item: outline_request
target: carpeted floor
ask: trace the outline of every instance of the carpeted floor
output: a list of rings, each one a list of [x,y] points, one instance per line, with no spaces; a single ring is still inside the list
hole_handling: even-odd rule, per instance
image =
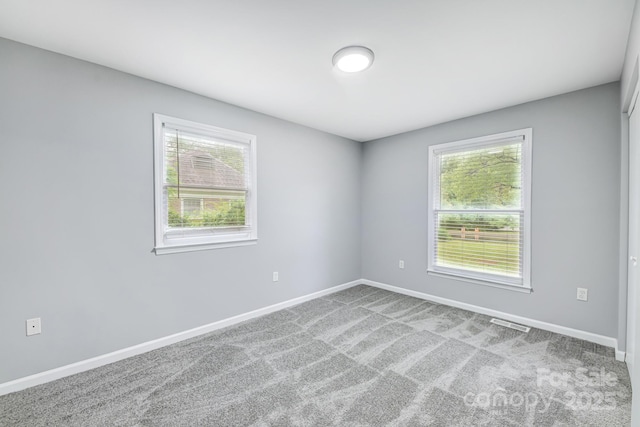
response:
[[[0,397],[0,426],[9,426],[196,425],[225,426],[485,426],[629,426],[631,389],[626,365],[615,361],[613,349],[537,329],[524,333],[489,323],[490,317],[362,285],[104,367]]]

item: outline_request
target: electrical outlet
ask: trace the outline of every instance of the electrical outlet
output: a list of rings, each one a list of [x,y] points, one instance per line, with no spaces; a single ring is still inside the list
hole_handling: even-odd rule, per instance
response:
[[[275,282],[279,281],[279,273],[277,272],[273,272],[273,282]]]
[[[587,301],[588,299],[588,289],[584,288],[577,288],[577,299],[583,301]]]
[[[399,267],[400,269],[404,269],[405,265],[404,260],[399,260]]]
[[[26,332],[27,336],[35,335],[41,333],[41,318],[35,318],[31,319],[27,319],[26,322]]]

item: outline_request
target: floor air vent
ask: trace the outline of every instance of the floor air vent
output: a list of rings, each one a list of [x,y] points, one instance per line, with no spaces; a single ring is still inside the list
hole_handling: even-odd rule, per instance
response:
[[[530,328],[525,326],[514,323],[499,319],[493,318],[492,318],[490,322],[499,325],[514,329],[523,332],[528,333],[530,330]]]

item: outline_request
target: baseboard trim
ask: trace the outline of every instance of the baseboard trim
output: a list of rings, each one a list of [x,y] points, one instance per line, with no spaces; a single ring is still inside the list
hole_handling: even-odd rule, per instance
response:
[[[350,288],[359,284],[363,284],[430,301],[499,318],[521,324],[581,339],[614,348],[616,361],[625,361],[625,352],[617,349],[617,339],[588,332],[494,310],[433,295],[366,279],[359,279],[316,292],[225,319],[168,336],[60,367],[0,384],[0,396],[4,395],[86,371],[144,353],[239,323],[302,303],[317,298]]]
[[[150,351],[191,338],[280,310],[320,297],[334,293],[354,286],[364,282],[360,280],[355,280],[323,290],[252,311],[178,333],[95,357],[21,378],[0,384],[0,396],[4,395],[86,371]]]
[[[398,293],[466,310],[510,321],[532,327],[557,333],[614,348],[616,351],[616,360],[624,360],[624,352],[618,350],[616,338],[596,334],[520,316],[514,315],[483,307],[457,301],[425,293],[407,289],[387,284],[366,279],[362,279],[361,283]]]

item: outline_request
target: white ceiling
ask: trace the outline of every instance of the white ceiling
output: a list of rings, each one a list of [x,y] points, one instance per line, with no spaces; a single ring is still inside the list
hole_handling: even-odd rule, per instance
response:
[[[0,0],[0,36],[116,69],[362,142],[562,93],[620,80],[634,0],[234,0]],[[376,52],[373,67],[359,75],[345,75],[332,68],[332,56],[339,48],[361,43]]]

